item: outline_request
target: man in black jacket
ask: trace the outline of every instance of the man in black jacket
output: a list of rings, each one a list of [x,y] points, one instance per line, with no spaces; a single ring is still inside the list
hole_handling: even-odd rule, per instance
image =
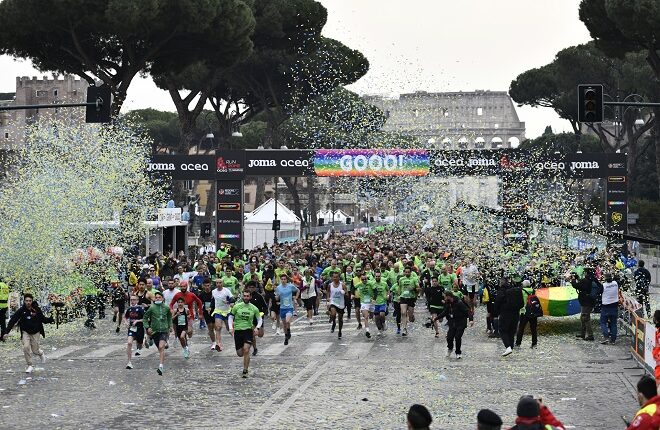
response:
[[[520,311],[524,305],[522,291],[519,287],[509,284],[508,280],[504,279],[502,284],[502,288],[498,291],[495,306],[499,315],[498,319],[500,335],[506,350],[502,353],[502,356],[508,356],[513,352],[514,341],[519,321]]]
[[[456,345],[456,358],[461,359],[461,351],[462,337],[468,323],[468,318],[472,326],[474,323],[473,318],[466,303],[455,295],[452,291],[445,291],[444,315],[448,319],[447,346],[447,352],[446,357],[450,357],[454,347],[454,341]]]
[[[0,334],[0,340],[4,341],[4,336],[10,332],[14,326],[18,324],[21,334],[24,356],[27,364],[26,373],[30,373],[34,370],[32,359],[33,354],[39,356],[44,363],[46,358],[39,345],[40,337],[45,337],[43,323],[52,323],[54,319],[45,317],[38,305],[34,300],[32,294],[26,293],[23,299],[23,305],[10,319],[6,330]]]
[[[649,286],[651,282],[651,274],[645,267],[645,263],[643,260],[639,260],[638,265],[638,269],[634,271],[635,290],[634,292],[638,301],[642,305],[642,309],[646,311],[647,317],[651,317],[651,309],[649,301]]]
[[[571,283],[578,292],[578,299],[581,309],[580,322],[581,320],[581,330],[579,334],[576,334],[576,337],[589,341],[594,341],[593,330],[591,323],[591,313],[595,305],[595,301],[597,286],[593,285],[596,283],[593,271],[594,270],[586,267],[584,279],[578,280],[576,275],[572,273]]]

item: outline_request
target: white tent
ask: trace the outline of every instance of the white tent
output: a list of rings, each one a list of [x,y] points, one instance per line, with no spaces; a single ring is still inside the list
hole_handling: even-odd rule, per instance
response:
[[[317,219],[324,219],[325,225],[331,225],[333,220],[333,214],[331,210],[322,210],[317,213]],[[339,210],[335,210],[334,219],[335,225],[345,224],[347,220],[350,216],[343,211],[338,209]]]
[[[274,233],[272,229],[272,223],[274,219],[275,209],[275,199],[269,199],[264,203],[253,211],[245,216],[244,227],[244,249],[251,249],[264,243],[272,244],[274,239]],[[280,230],[278,233],[278,242],[294,241],[300,239],[301,221],[293,212],[279,201],[277,203],[277,218],[280,222]]]

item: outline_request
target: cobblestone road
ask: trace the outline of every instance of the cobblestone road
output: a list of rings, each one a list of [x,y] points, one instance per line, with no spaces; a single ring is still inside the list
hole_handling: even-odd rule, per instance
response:
[[[426,404],[434,415],[434,429],[474,429],[476,412],[485,406],[499,412],[507,424],[513,424],[518,397],[527,393],[541,398],[570,429],[624,429],[621,414],[631,418],[637,409],[633,387],[642,370],[636,369],[626,346],[630,338],[622,338],[616,346],[606,346],[573,339],[577,318],[542,319],[539,349],[530,349],[529,335],[523,340],[523,347],[504,359],[500,340],[486,338],[483,309],[477,313],[477,326],[466,330],[463,360],[446,359],[444,338],[434,340],[432,330],[422,327],[426,311],[420,308],[415,328],[407,339],[393,334],[368,340],[353,319],[346,324],[342,341],[330,334],[326,316],[318,316],[311,328],[301,319],[294,324],[292,343],[284,347],[282,337],[273,334],[268,323],[266,337],[259,341],[259,355],[252,360],[250,378],[240,379],[242,363],[232,350],[233,340],[225,339],[225,352],[211,352],[207,338],[198,330],[193,338],[191,359],[183,360],[180,347],[173,345],[168,351],[165,377],[156,375],[157,357],[154,349],[132,361],[136,369],[126,371],[123,336],[115,335],[108,321],[102,321],[96,332],[89,334],[79,324],[49,329],[43,345],[49,359],[27,378],[16,336],[0,346],[0,405],[0,428],[32,427],[49,428],[237,428],[392,429],[405,428],[405,413],[412,403]]]

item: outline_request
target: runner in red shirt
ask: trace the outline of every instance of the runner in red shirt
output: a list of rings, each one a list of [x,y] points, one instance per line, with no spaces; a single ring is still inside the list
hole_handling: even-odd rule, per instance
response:
[[[172,299],[170,303],[170,309],[172,310],[176,303],[179,298],[183,298],[186,305],[187,305],[189,314],[187,334],[190,339],[193,334],[194,308],[193,306],[196,302],[198,316],[200,320],[203,320],[203,304],[197,295],[189,291],[188,290],[188,284],[181,284],[180,287],[181,291],[175,294]]]

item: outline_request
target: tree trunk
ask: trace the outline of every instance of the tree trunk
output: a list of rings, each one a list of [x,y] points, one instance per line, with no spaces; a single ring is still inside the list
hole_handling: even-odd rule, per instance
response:
[[[318,221],[317,216],[318,209],[317,211],[316,188],[316,177],[308,177],[308,207],[309,207],[308,211],[310,218],[310,226],[316,226]]]
[[[256,179],[256,187],[254,207],[256,208],[260,206],[265,200],[265,188],[266,178],[262,176],[258,176]]]
[[[289,177],[282,177],[282,178],[288,189],[291,195],[293,200],[294,212],[301,220],[303,219],[299,193],[297,187],[297,178],[293,179]]]
[[[660,198],[660,121],[657,119],[660,118],[660,108],[653,108],[655,120],[652,134],[653,136],[655,146],[656,166],[656,174],[658,178],[659,189],[658,190],[658,198]]]

